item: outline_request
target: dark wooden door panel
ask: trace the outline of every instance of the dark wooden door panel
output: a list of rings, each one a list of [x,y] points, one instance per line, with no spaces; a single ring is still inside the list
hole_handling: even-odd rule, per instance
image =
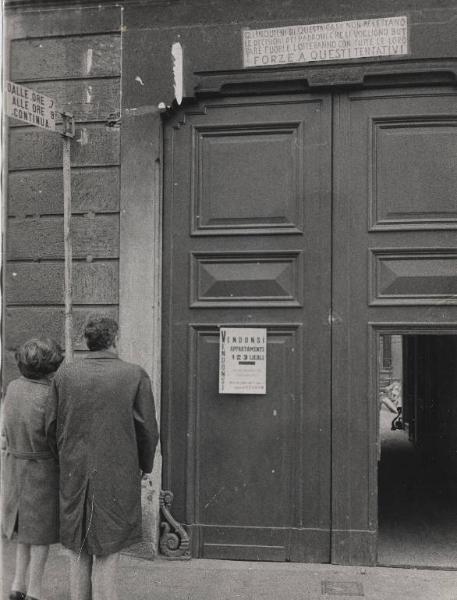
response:
[[[276,328],[268,324],[268,362],[278,367],[269,370],[267,381],[268,393],[264,396],[218,395],[218,355],[219,333],[217,327],[191,332],[199,338],[193,346],[199,360],[192,370],[195,374],[195,388],[190,400],[198,416],[194,445],[200,450],[195,461],[197,489],[196,494],[195,516],[198,523],[236,526],[281,527],[293,524],[294,505],[292,495],[292,457],[299,441],[296,427],[299,422],[301,393],[300,378],[294,379],[300,370],[299,351],[302,341],[297,326]],[[255,512],[248,508],[256,506]]]
[[[164,319],[163,435],[165,462],[165,485],[175,493],[174,513],[192,529],[194,553],[198,556],[271,560],[329,560],[330,518],[330,336],[328,318],[330,303],[330,207],[331,97],[298,95],[217,100],[195,105],[176,115],[166,128]],[[267,393],[263,395],[227,395],[218,393],[219,327],[267,327]]]
[[[457,254],[456,239],[457,217],[457,172],[454,165],[457,152],[457,90],[444,88],[410,88],[351,92],[336,96],[334,122],[333,343],[332,457],[333,467],[332,498],[333,562],[373,562],[376,558],[377,504],[377,456],[376,449],[377,413],[375,332],[380,329],[405,332],[418,326],[433,329],[434,325],[455,322],[457,317]]]

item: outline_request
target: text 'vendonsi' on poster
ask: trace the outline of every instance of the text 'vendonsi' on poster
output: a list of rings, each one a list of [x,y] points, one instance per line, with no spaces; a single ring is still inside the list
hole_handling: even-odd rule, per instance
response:
[[[266,376],[267,332],[266,328],[232,328],[220,327],[219,394],[266,394]]]

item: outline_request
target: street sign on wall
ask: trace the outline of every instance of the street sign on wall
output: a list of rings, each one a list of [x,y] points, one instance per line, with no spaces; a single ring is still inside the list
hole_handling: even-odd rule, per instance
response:
[[[56,114],[57,114],[55,102],[52,98],[46,96],[36,91],[15,83],[7,81],[5,85],[5,96],[6,114],[10,117],[17,119],[30,125],[36,126],[51,131],[55,131],[56,127]]]

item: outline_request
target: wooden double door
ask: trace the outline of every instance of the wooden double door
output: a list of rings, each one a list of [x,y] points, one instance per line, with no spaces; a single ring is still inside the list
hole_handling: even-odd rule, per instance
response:
[[[162,439],[164,456],[163,487],[174,492],[173,515],[191,530],[193,556],[234,559],[325,562],[374,562],[376,550],[376,455],[377,407],[373,351],[377,325],[424,321],[424,309],[439,303],[447,285],[456,285],[451,270],[457,266],[457,252],[452,249],[457,219],[454,191],[457,183],[456,169],[451,168],[449,153],[456,149],[455,89],[415,88],[351,92],[229,97],[203,100],[179,110],[165,125],[163,356]],[[219,394],[219,327],[267,329],[266,394]],[[442,301],[433,318],[443,323],[456,307],[442,310]]]

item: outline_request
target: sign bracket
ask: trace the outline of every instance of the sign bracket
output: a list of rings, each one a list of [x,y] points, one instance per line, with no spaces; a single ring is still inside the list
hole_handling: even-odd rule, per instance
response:
[[[63,112],[59,114],[61,114],[63,121],[63,130],[61,133],[62,136],[70,138],[75,138],[75,120],[73,114],[68,112]]]

